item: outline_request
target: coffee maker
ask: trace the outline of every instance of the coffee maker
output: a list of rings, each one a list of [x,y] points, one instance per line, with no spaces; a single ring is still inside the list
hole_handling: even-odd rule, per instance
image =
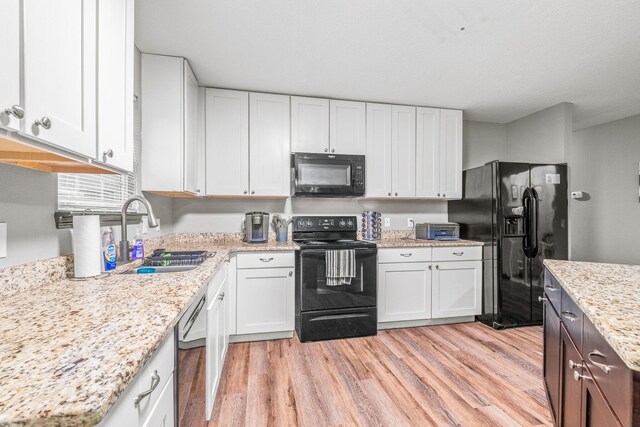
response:
[[[245,214],[245,218],[243,228],[245,235],[244,240],[249,243],[265,243],[268,241],[269,227],[269,213],[263,212],[250,212]]]

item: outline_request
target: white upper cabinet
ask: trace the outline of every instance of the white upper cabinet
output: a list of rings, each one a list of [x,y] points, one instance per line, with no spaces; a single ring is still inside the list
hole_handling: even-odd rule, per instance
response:
[[[366,167],[366,193],[367,197],[388,197],[392,195],[392,146],[391,142],[392,136],[392,106],[387,104],[377,104],[367,103],[366,107],[367,111],[367,134]]]
[[[134,153],[134,118],[134,0],[99,0],[98,5],[98,133],[97,160],[127,171],[133,171]]]
[[[291,152],[314,153],[322,153],[329,152],[329,100],[320,98],[294,97],[291,97]]]
[[[197,136],[197,83],[187,62],[183,58],[159,55],[142,54],[142,189],[146,191],[199,194],[193,180],[199,175],[191,169],[197,166]],[[187,185],[187,177],[190,181]]]
[[[462,111],[427,108],[417,108],[417,197],[456,199],[462,197]]]
[[[416,197],[416,192],[415,156],[416,150],[416,108],[408,106],[397,106],[395,104],[392,108],[392,191],[394,197]]]
[[[92,158],[96,156],[96,34],[96,0],[67,0],[60,2],[45,0],[28,0],[23,2],[24,18],[24,70],[23,74],[25,122],[23,131],[26,135]]]
[[[200,195],[201,191],[199,179],[199,159],[198,130],[198,82],[187,61],[184,61],[184,109],[184,159],[185,163],[184,172],[184,191],[190,193]]]
[[[441,109],[417,107],[417,136],[416,159],[417,167],[416,186],[416,195],[419,197],[440,197],[440,113]]]
[[[257,196],[276,196],[288,197],[290,193],[290,102],[289,96],[258,93],[251,93],[249,97],[250,139],[250,194]]]
[[[207,195],[221,196],[247,195],[249,191],[249,94],[246,92],[216,89],[206,89],[205,121],[206,125],[206,187]]]
[[[452,199],[458,199],[462,198],[462,168],[463,120],[462,111],[456,110],[441,110],[440,124],[441,132],[440,161],[440,183],[443,198]]]
[[[350,155],[366,155],[366,111],[364,102],[359,102],[336,100],[330,100],[330,153]]]
[[[2,65],[0,69],[0,128],[16,131],[20,130],[21,121],[20,117],[23,111],[23,107],[20,97],[20,32],[21,28],[20,11],[20,2],[16,0],[0,0],[0,9],[3,15],[2,22],[0,26],[0,40],[2,40],[2,48],[0,48],[0,54],[2,57]]]

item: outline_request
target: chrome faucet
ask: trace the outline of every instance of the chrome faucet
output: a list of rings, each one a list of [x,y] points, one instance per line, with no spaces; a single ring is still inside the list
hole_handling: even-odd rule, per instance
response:
[[[158,222],[148,201],[142,195],[135,195],[124,202],[121,212],[121,234],[120,249],[121,261],[127,262],[130,261],[129,254],[129,245],[127,237],[127,212],[128,208],[132,202],[137,201],[141,202],[145,206],[148,217],[148,224],[150,228],[154,228],[158,227]]]

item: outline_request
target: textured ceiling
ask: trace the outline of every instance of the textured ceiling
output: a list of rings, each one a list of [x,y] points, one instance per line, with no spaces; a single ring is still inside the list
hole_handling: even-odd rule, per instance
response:
[[[136,0],[136,43],[143,52],[184,56],[189,60],[201,85],[250,90],[463,109],[466,119],[505,123],[562,102],[574,103],[574,127],[578,129],[640,113],[640,1],[625,0],[255,0]]]

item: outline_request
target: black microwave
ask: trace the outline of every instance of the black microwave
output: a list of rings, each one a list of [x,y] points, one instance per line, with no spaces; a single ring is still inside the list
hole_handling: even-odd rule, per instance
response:
[[[312,153],[292,153],[291,158],[291,173],[292,195],[298,197],[350,197],[365,196],[365,156],[361,155],[320,154]]]

